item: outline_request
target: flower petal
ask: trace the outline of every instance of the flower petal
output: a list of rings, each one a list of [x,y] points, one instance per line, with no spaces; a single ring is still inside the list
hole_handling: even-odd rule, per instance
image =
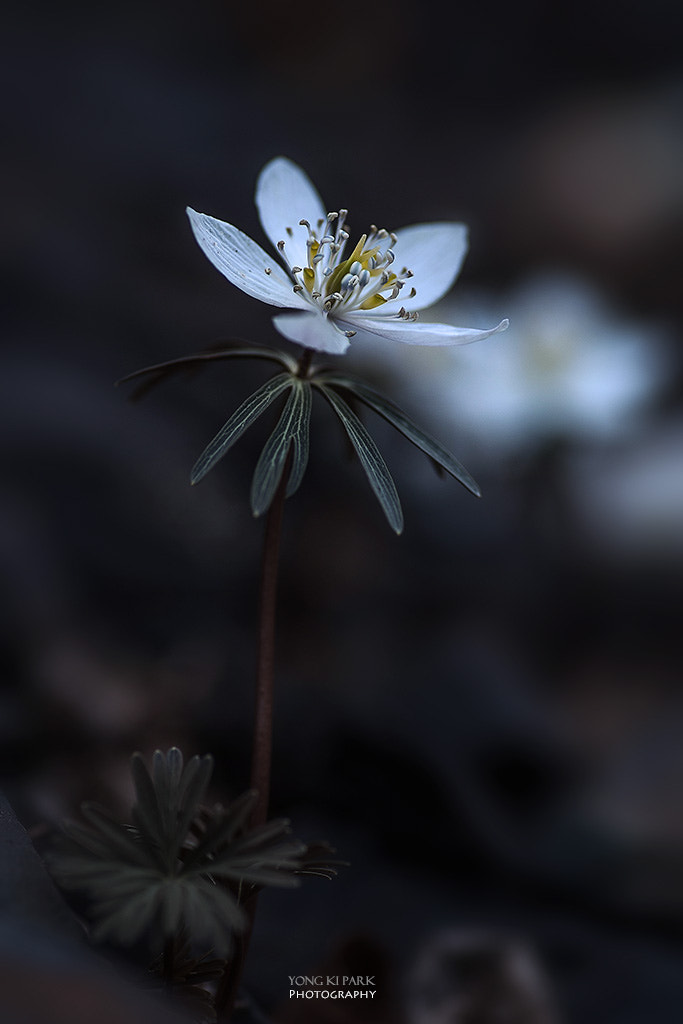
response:
[[[343,354],[349,346],[349,340],[330,323],[329,319],[312,310],[310,312],[281,315],[273,317],[273,324],[282,335],[289,340],[318,351],[334,354]]]
[[[287,158],[277,157],[265,165],[258,178],[255,199],[263,229],[275,247],[281,241],[285,241],[284,255],[289,266],[308,266],[306,242],[308,237],[307,229],[298,223],[304,218],[314,227],[321,218],[325,222],[327,212],[317,191],[303,170]]]
[[[210,261],[227,279],[249,295],[274,306],[297,308],[307,303],[293,290],[293,283],[281,266],[273,261],[254,241],[234,226],[188,208],[187,213],[197,242]]]
[[[373,334],[389,340],[415,345],[436,346],[459,345],[481,340],[506,329],[509,325],[509,320],[504,319],[495,328],[486,330],[451,326],[445,324],[416,322],[394,319],[384,319],[377,317],[364,317],[348,316],[343,323],[344,327]]]
[[[468,248],[467,229],[464,224],[444,222],[430,224],[420,224],[404,228],[396,232],[397,241],[394,247],[396,261],[393,268],[399,273],[404,267],[413,272],[414,278],[407,283],[404,289],[405,294],[409,291],[408,284],[414,284],[417,293],[414,299],[400,299],[406,310],[422,309],[438,301],[451,287],[459,272]]]

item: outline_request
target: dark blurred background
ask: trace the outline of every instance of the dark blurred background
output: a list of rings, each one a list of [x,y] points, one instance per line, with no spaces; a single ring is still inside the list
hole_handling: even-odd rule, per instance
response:
[[[683,86],[680,6],[670,0],[594,3],[319,5],[137,2],[14,6],[2,36],[4,267],[7,296],[0,387],[1,764],[4,792],[37,840],[88,797],[124,811],[131,801],[128,758],[167,745],[216,756],[215,799],[227,800],[247,786],[261,524],[248,513],[249,480],[264,434],[258,425],[198,488],[189,489],[189,468],[212,435],[264,376],[263,366],[230,362],[164,384],[135,405],[112,382],[135,369],[236,337],[280,345],[267,309],[224,281],[195,246],[184,212],[186,204],[236,224],[265,245],[253,204],[255,177],[268,158],[283,153],[305,167],[331,209],[347,206],[354,229],[451,218],[470,225],[470,253],[446,314],[453,321],[487,328],[509,314],[511,330],[465,350],[353,352],[337,361],[366,373],[460,456],[483,487],[481,501],[436,475],[415,450],[367,417],[397,480],[406,515],[405,535],[395,539],[325,407],[315,410],[311,465],[301,490],[287,506],[281,578],[273,813],[291,816],[299,836],[329,839],[351,863],[339,880],[262,898],[247,982],[260,1004],[275,1015],[285,1008],[289,976],[352,960],[360,973],[381,974],[395,1021],[432,1022],[400,983],[435,936],[520,943],[534,961],[565,1024],[679,1024],[683,1002],[683,878],[681,630],[683,547],[681,324],[683,317]]]

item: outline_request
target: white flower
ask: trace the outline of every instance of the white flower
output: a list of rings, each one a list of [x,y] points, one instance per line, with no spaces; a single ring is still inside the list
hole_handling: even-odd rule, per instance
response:
[[[196,240],[208,258],[227,279],[248,294],[271,305],[298,311],[273,317],[274,326],[287,339],[314,350],[338,354],[345,352],[352,336],[366,333],[409,344],[442,346],[467,343],[489,336],[508,327],[507,319],[489,331],[418,322],[418,311],[434,303],[452,287],[468,248],[465,225],[444,222],[407,227],[395,234],[371,225],[346,256],[349,234],[345,229],[346,210],[328,213],[312,183],[298,166],[281,156],[269,162],[259,176],[255,199],[263,229],[276,248],[285,268],[274,262],[260,246],[234,226],[188,208],[188,214]]]

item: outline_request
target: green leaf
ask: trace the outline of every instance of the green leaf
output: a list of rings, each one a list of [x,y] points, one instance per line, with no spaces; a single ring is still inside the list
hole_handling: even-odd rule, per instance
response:
[[[165,844],[163,820],[155,787],[151,777],[140,753],[135,753],[131,760],[131,768],[138,802],[133,806],[133,818],[143,838],[152,850],[157,850],[161,859],[159,863],[165,863],[161,850]]]
[[[236,850],[257,850],[265,847],[290,835],[290,819],[281,818],[269,821],[246,831],[234,840],[232,848]],[[285,839],[286,843],[299,843],[295,840]]]
[[[202,352],[152,365],[135,371],[116,381],[116,386],[143,377],[147,378],[131,394],[132,401],[140,398],[155,386],[170,376],[184,370],[198,370],[207,362],[236,358],[254,358],[267,360],[278,364],[293,375],[297,372],[297,362],[290,354],[264,346],[248,346],[232,343],[223,343],[226,347]]]
[[[403,527],[403,517],[400,503],[396,488],[385,462],[375,443],[357,416],[338,394],[319,379],[314,378],[313,383],[317,386],[339,417],[359,458],[371,486],[381,505],[390,524],[397,534],[401,534]]]
[[[182,753],[177,747],[171,747],[166,756],[167,768],[169,780],[169,788],[171,796],[171,805],[173,809],[177,811],[179,803],[179,791],[184,765],[184,761]]]
[[[258,866],[222,865],[213,872],[216,876],[240,882],[245,882],[260,886],[268,886],[293,889],[301,886],[301,880],[295,874],[299,866],[298,862],[282,862],[280,870]]]
[[[220,849],[231,843],[239,832],[247,827],[247,822],[257,798],[256,790],[249,790],[232,802],[227,810],[223,809],[217,817],[208,823],[206,834],[196,846],[187,853],[184,859],[185,871],[189,870],[196,864],[203,864]]]
[[[114,851],[123,859],[129,862],[143,865],[147,863],[147,858],[144,849],[134,835],[128,829],[117,822],[102,808],[92,803],[84,803],[81,808],[83,815],[105,838],[109,850]]]
[[[440,442],[424,431],[397,406],[387,398],[372,388],[359,378],[333,373],[324,373],[319,375],[319,379],[325,383],[351,392],[362,402],[381,416],[399,431],[408,440],[426,454],[477,497],[481,495],[479,487],[474,479],[465,468]]]
[[[268,509],[273,499],[284,470],[290,448],[294,451],[287,489],[287,496],[293,494],[301,483],[308,462],[311,401],[311,387],[307,381],[292,379],[291,383],[292,389],[279,421],[261,453],[254,472],[251,491],[251,505],[254,516],[259,516]]]
[[[201,454],[191,472],[191,484],[197,484],[229,450],[238,439],[281,393],[297,381],[289,372],[277,375],[269,380],[243,402]]]
[[[103,835],[96,833],[92,829],[86,828],[79,824],[69,822],[64,824],[63,828],[65,836],[70,840],[69,846],[76,845],[79,849],[79,856],[85,851],[93,856],[87,859],[91,861],[95,858],[105,858],[111,855],[110,845],[106,840]],[[70,853],[69,856],[74,860],[76,855]],[[61,855],[59,859],[60,864],[65,855]]]
[[[152,778],[157,798],[162,829],[163,846],[165,851],[169,844],[169,839],[173,832],[174,818],[173,808],[171,802],[171,783],[170,762],[162,751],[158,749],[153,752],[152,763]]]
[[[209,940],[209,944],[219,953],[226,949],[230,942],[229,929],[239,932],[243,931],[247,924],[246,916],[232,895],[220,886],[207,880],[194,880],[192,887],[186,887],[187,898],[186,902],[187,924],[190,932],[196,940],[203,937]]]
[[[177,826],[177,847],[180,848],[185,840],[190,824],[197,814],[213,771],[213,758],[209,755],[200,758],[196,754],[188,763],[184,773],[179,792],[179,805],[180,815]]]

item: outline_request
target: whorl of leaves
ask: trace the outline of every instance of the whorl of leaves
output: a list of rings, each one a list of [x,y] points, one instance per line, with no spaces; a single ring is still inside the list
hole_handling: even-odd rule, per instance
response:
[[[258,459],[252,481],[250,501],[253,514],[260,517],[270,507],[283,474],[287,473],[287,497],[291,496],[301,485],[308,459],[312,396],[314,390],[324,397],[342,425],[389,523],[398,535],[403,530],[403,514],[395,485],[384,459],[370,434],[343,396],[349,397],[381,417],[428,457],[437,468],[446,472],[476,496],[480,495],[479,487],[467,470],[440,442],[423,430],[394,403],[357,376],[309,366],[311,351],[306,349],[300,363],[287,353],[265,347],[233,344],[216,351],[181,358],[136,371],[122,381],[144,378],[150,386],[181,370],[195,369],[211,361],[236,358],[258,358],[276,362],[282,370],[262,385],[239,406],[202,452],[191,471],[191,483],[196,484],[224,457],[245,431],[279,399],[286,398],[284,408]],[[144,382],[134,393],[138,397],[145,388]]]
[[[160,936],[178,935],[184,928],[196,940],[220,953],[228,951],[231,933],[245,928],[244,899],[263,886],[295,887],[300,881],[294,874],[306,869],[307,845],[290,837],[289,822],[281,818],[252,829],[248,824],[257,794],[250,790],[229,806],[206,808],[201,805],[213,770],[213,758],[194,756],[185,766],[180,750],[172,747],[167,753],[157,750],[153,755],[151,775],[140,754],[133,755],[132,768],[136,797],[131,824],[120,824],[104,809],[90,802],[81,806],[86,825],[67,824],[63,841],[50,860],[53,874],[63,888],[84,894],[90,903],[94,939],[106,939],[129,946],[150,932]]]

